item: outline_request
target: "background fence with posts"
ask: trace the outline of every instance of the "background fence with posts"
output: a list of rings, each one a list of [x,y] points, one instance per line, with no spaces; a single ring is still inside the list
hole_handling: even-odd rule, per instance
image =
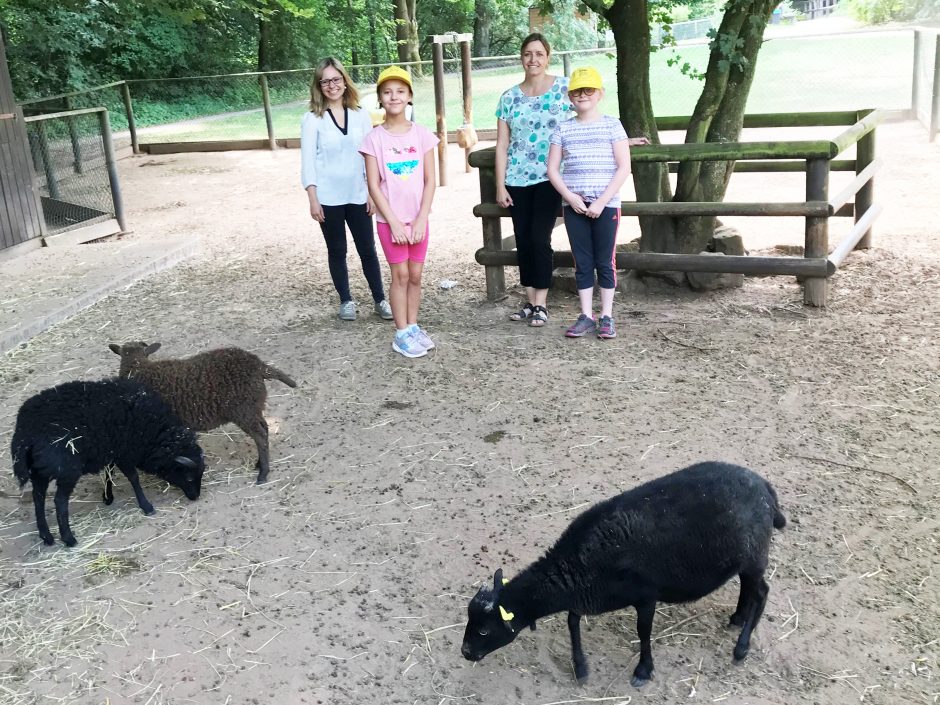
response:
[[[136,142],[144,152],[297,146],[301,118],[307,107],[312,68],[285,71],[176,78],[158,78],[110,84],[83,91],[22,102],[25,112],[36,114],[99,106],[109,108],[118,150]],[[937,101],[935,30],[926,30],[915,60],[915,30],[909,29],[809,37],[776,38],[765,41],[748,101],[749,113],[797,112],[805,110],[850,110],[859,105],[873,105],[890,110],[911,111],[913,102],[922,107]],[[518,56],[472,58],[472,123],[484,139],[496,128],[495,107],[500,94],[522,78]],[[674,52],[670,49],[654,53],[651,59],[651,85],[654,110],[658,115],[690,115],[703,85],[666,63]],[[553,52],[551,70],[558,75],[590,63],[603,75],[608,91],[601,108],[613,115],[617,110],[615,49]],[[444,98],[444,119],[450,133],[464,121],[464,101],[459,43],[441,45],[442,72],[439,81]],[[408,64],[414,74],[415,120],[436,131],[437,119],[432,61]],[[347,66],[359,86],[365,108],[376,108],[373,79],[385,65]],[[708,59],[706,43],[682,45],[674,50],[683,63],[702,70]],[[918,112],[928,125],[930,108]]]
[[[851,126],[832,140],[650,145],[631,149],[633,162],[665,162],[674,173],[680,161],[736,160],[734,172],[806,172],[806,196],[803,202],[622,202],[621,214],[631,216],[800,216],[805,218],[804,257],[710,256],[699,254],[672,254],[648,252],[617,252],[617,268],[630,270],[738,273],[756,275],[795,275],[803,278],[804,304],[825,307],[827,300],[827,281],[853,249],[871,247],[871,226],[883,208],[873,202],[873,178],[882,163],[875,159],[875,128],[886,114],[882,111],[746,115],[745,128]],[[504,266],[517,266],[514,237],[502,238],[501,221],[510,212],[496,203],[494,147],[472,153],[470,162],[479,169],[481,202],[473,211],[482,221],[483,247],[476,252],[476,261],[486,267],[487,297],[494,301],[505,293]],[[832,217],[854,217],[855,225],[838,246],[829,251],[828,219]],[[832,171],[856,172],[856,178],[835,196],[829,196],[829,176]],[[689,117],[657,118],[658,130],[685,130]],[[555,251],[555,266],[572,267],[574,259],[569,251]],[[836,159],[853,146],[856,152],[854,159]]]
[[[914,45],[914,59],[912,85],[912,113],[928,130],[929,141],[933,142],[940,131],[940,29],[930,28],[917,28],[915,32]]]

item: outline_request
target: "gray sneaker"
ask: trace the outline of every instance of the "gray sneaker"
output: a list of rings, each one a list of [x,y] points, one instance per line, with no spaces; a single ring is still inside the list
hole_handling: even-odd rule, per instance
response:
[[[357,316],[356,309],[356,305],[354,301],[350,300],[341,303],[339,309],[338,315],[341,320],[348,321],[355,321]]]
[[[574,338],[581,337],[589,333],[595,332],[596,324],[595,320],[584,314],[580,314],[576,321],[567,329],[565,333],[566,337]]]
[[[387,300],[384,299],[378,302],[375,302],[374,307],[374,313],[385,320],[393,320],[393,314],[390,305]]]
[[[431,350],[435,348],[435,344],[425,330],[419,327],[417,331],[414,335],[417,342],[427,350]]]

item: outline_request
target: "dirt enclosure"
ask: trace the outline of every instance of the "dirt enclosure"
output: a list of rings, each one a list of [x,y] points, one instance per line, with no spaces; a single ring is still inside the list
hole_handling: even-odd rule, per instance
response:
[[[158,512],[145,518],[121,478],[114,506],[101,506],[99,480],[84,478],[71,502],[78,548],[44,547],[38,540],[28,491],[22,495],[7,470],[0,527],[0,703],[402,704],[469,705],[591,703],[935,703],[940,701],[938,527],[940,256],[936,253],[940,146],[927,144],[921,127],[904,122],[880,128],[878,150],[890,163],[877,179],[876,199],[886,205],[871,252],[855,253],[833,280],[828,310],[805,309],[793,278],[749,278],[741,290],[703,295],[667,290],[618,295],[615,311],[621,335],[614,341],[564,340],[561,327],[577,313],[574,296],[552,293],[549,326],[537,331],[505,320],[519,297],[486,303],[482,270],[471,258],[482,237],[470,210],[478,198],[475,174],[463,175],[457,151],[451,152],[450,184],[435,199],[423,321],[439,345],[427,359],[407,361],[390,351],[391,327],[369,313],[346,325],[338,321],[321,237],[306,213],[297,151],[137,157],[119,163],[134,239],[194,233],[203,240],[203,255],[119,293],[9,354],[0,363],[3,442],[8,445],[16,410],[25,398],[57,382],[115,374],[118,362],[106,343],[134,339],[163,342],[162,355],[182,356],[223,344],[248,348],[298,379],[296,390],[271,382],[272,482],[255,487],[253,444],[233,427],[201,435],[208,465],[202,497],[195,503],[153,479],[144,485]],[[790,524],[773,538],[768,606],[745,662],[731,662],[735,633],[724,626],[736,599],[737,580],[695,604],[660,605],[654,625],[655,679],[640,691],[629,686],[638,651],[633,610],[589,618],[582,633],[593,675],[584,688],[573,680],[565,618],[557,615],[475,665],[459,655],[468,600],[501,566],[510,577],[540,555],[579,511],[596,501],[698,460],[721,459],[753,467],[774,482]],[[802,240],[800,220],[742,222],[751,251]],[[802,181],[764,175],[741,178],[740,200],[799,200]],[[350,255],[354,296],[369,301],[355,254]],[[637,236],[636,221],[624,223],[621,241]],[[437,286],[443,278],[460,282],[448,291]]]

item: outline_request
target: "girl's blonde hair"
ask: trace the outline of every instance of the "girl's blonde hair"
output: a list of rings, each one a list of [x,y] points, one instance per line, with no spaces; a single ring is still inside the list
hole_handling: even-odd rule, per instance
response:
[[[320,81],[326,68],[331,67],[339,72],[345,83],[345,88],[343,96],[343,106],[350,109],[358,109],[360,104],[358,91],[342,63],[333,57],[327,57],[318,64],[315,70],[313,79],[310,85],[310,95],[309,110],[320,118],[326,109],[326,101],[320,86]]]

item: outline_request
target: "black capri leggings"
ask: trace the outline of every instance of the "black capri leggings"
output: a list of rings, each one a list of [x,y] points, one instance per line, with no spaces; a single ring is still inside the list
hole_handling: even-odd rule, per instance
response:
[[[348,272],[346,260],[347,252],[346,226],[347,222],[360,258],[363,271],[375,302],[381,301],[385,298],[379,262],[375,247],[372,219],[367,212],[366,204],[347,204],[335,206],[322,206],[326,220],[320,226],[327,246],[329,271],[341,303],[352,300],[350,292]]]
[[[551,244],[551,235],[561,203],[561,197],[548,180],[529,186],[522,187],[506,186],[513,203],[510,209],[515,234],[519,265],[520,282],[523,286],[538,289],[548,289],[551,284],[553,265],[553,252]]]

